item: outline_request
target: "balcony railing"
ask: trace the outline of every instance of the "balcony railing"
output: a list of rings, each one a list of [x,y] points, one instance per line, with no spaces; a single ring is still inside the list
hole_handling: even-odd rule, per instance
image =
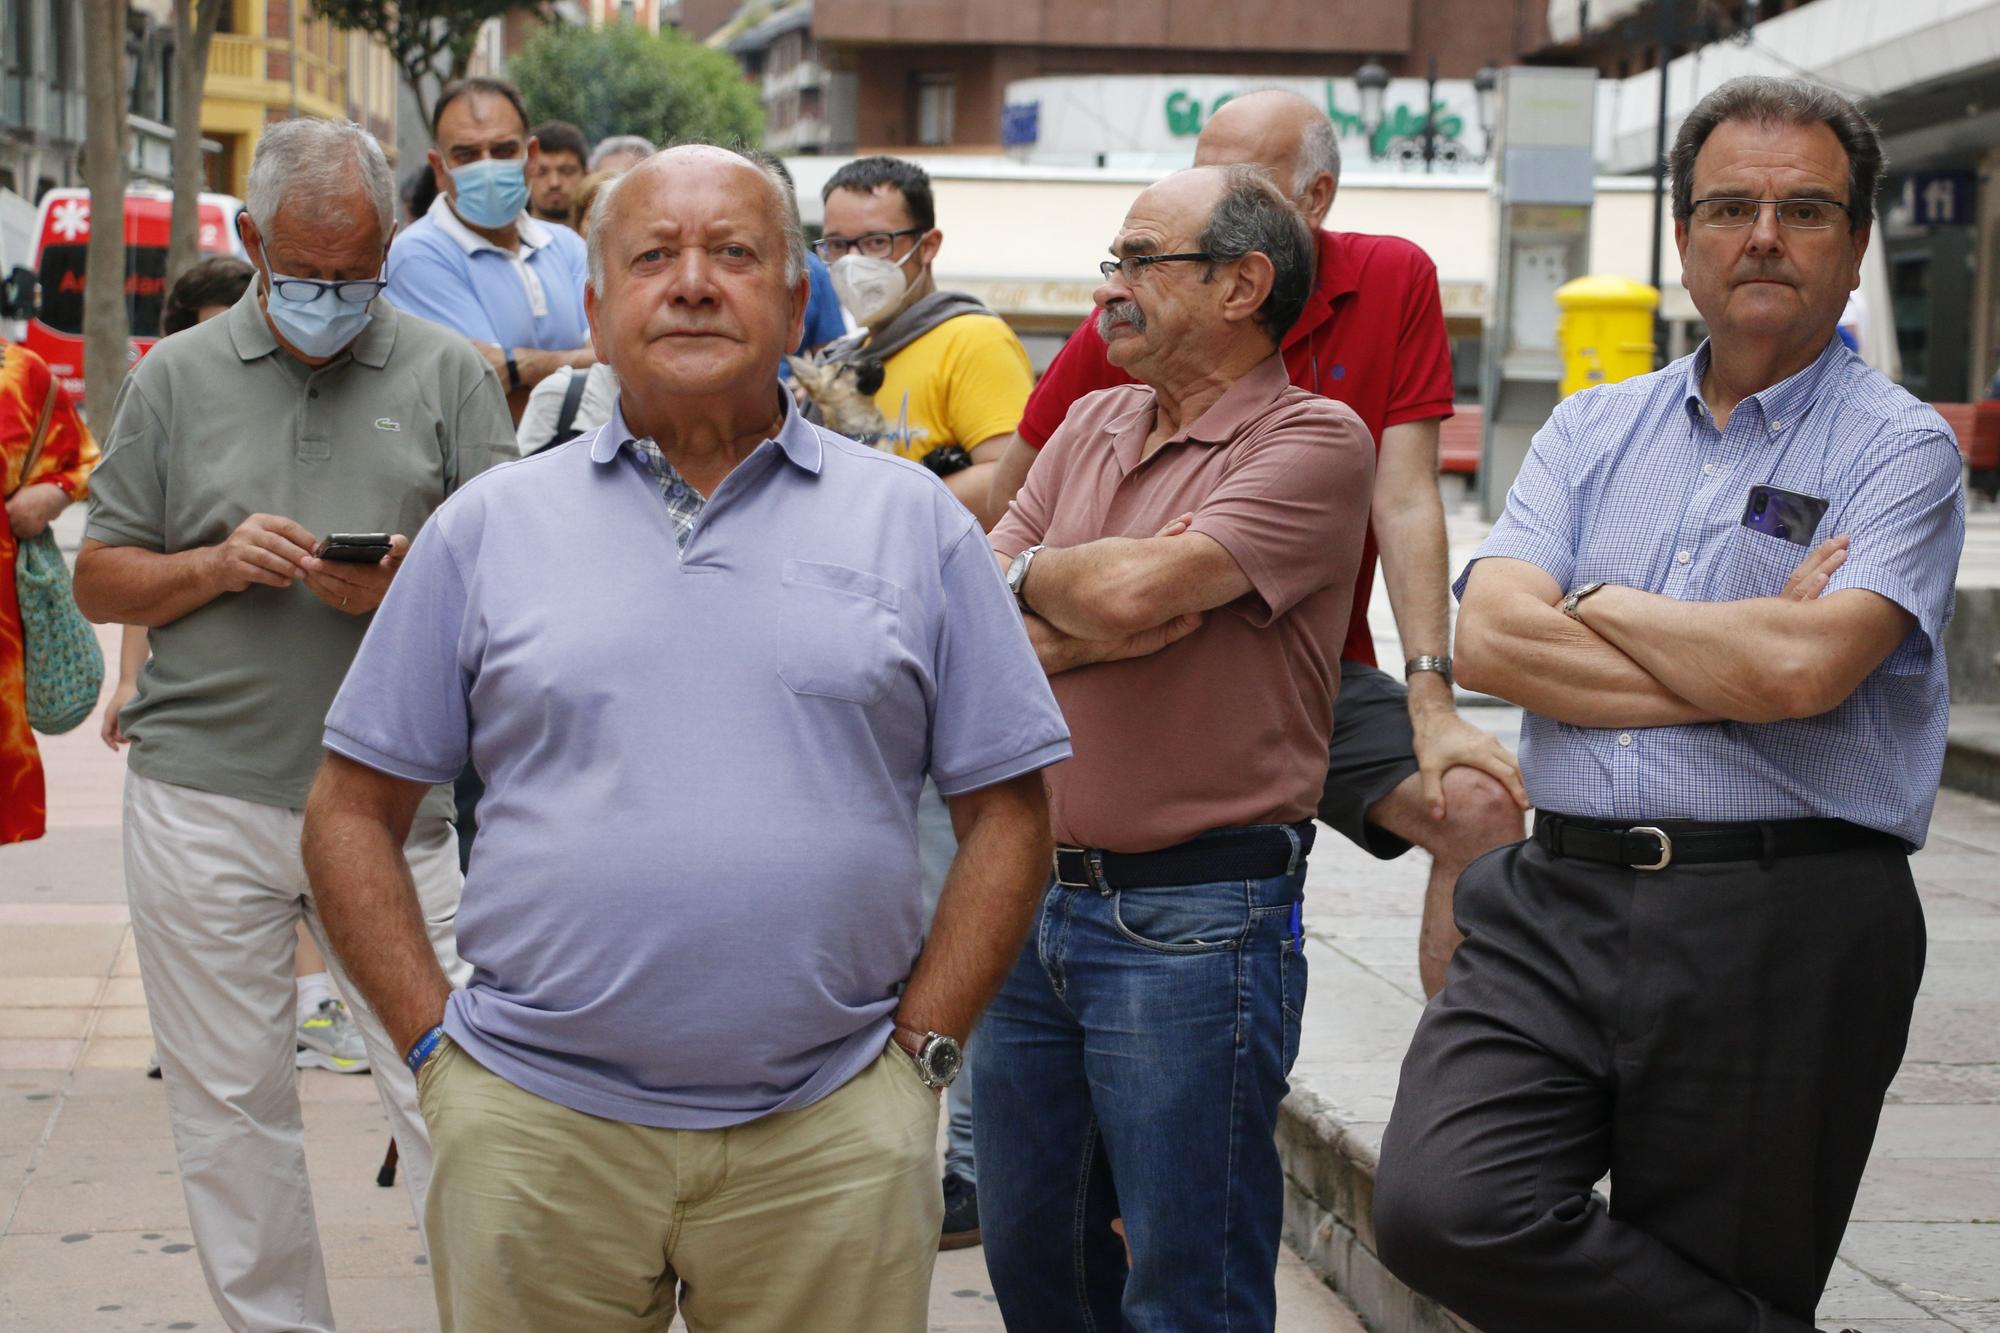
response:
[[[291,86],[294,72],[299,93],[326,101],[344,112],[348,107],[348,76],[344,56],[333,59],[300,49],[287,40],[233,34],[216,34],[210,51],[209,78],[254,81]],[[293,71],[277,78],[269,75],[267,57],[272,54],[288,56],[293,63]]]

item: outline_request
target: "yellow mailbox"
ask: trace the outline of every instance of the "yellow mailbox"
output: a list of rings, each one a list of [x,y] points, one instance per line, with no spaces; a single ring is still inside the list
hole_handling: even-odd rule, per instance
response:
[[[1621,381],[1654,370],[1653,317],[1660,295],[1652,286],[1620,276],[1597,275],[1578,278],[1559,287],[1554,294],[1559,310],[1558,337],[1563,369],[1560,390],[1564,397],[1596,384]]]

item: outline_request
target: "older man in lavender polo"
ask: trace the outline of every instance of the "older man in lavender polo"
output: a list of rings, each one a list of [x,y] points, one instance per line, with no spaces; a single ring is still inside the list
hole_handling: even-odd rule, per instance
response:
[[[1052,817],[1061,846],[1036,933],[983,1022],[976,1140],[987,1263],[1008,1326],[1037,1332],[1272,1328],[1283,1181],[1272,1134],[1298,1038],[1305,983],[1300,903],[1371,488],[1374,448],[1352,408],[1290,385],[1279,347],[1310,293],[1313,248],[1304,220],[1254,167],[1210,167],[1174,174],[1141,194],[1127,214],[1096,295],[1110,358],[1141,381],[1088,396],[1059,427],[992,539],[1077,740],[1077,758],[1050,773]],[[1123,1216],[1132,1264],[1109,1225]]]
[[[1019,949],[1051,852],[1041,768],[1069,754],[1066,729],[977,524],[929,472],[808,425],[777,387],[778,358],[797,341],[809,289],[796,213],[779,181],[733,151],[690,145],[658,154],[599,195],[590,225],[592,335],[622,384],[617,413],[606,427],[502,471],[441,512],[416,543],[327,721],[329,757],[310,802],[305,844],[334,945],[416,1068],[438,1159],[427,1222],[446,1329],[665,1329],[679,1304],[692,1328],[909,1331],[923,1327],[942,1208],[935,1158],[938,1104],[964,1036]],[[457,772],[470,753],[489,790],[459,929],[472,983],[453,993],[424,948],[399,839],[424,786]],[[928,941],[923,939],[915,805],[927,773],[947,796],[961,843]]]

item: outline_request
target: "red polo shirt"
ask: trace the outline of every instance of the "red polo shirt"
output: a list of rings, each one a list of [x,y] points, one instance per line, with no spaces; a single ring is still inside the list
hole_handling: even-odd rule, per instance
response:
[[[1359,415],[1379,452],[1383,432],[1390,426],[1452,415],[1452,369],[1434,264],[1419,246],[1399,237],[1321,231],[1318,235],[1315,284],[1304,310],[1283,341],[1282,352],[1292,385],[1347,403]],[[1032,393],[1017,429],[1021,437],[1039,449],[1079,398],[1103,388],[1134,382],[1108,359],[1092,315],[1071,336]],[[1362,551],[1342,659],[1374,665],[1376,659],[1367,617],[1377,549],[1371,528]]]

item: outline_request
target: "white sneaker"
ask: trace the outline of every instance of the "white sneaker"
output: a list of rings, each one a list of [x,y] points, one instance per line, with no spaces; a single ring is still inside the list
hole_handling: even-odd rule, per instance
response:
[[[345,1074],[364,1074],[370,1071],[370,1062],[357,1027],[343,1002],[335,997],[321,1002],[316,1010],[301,1020],[297,1029],[298,1050],[295,1065],[300,1069],[319,1068]]]

